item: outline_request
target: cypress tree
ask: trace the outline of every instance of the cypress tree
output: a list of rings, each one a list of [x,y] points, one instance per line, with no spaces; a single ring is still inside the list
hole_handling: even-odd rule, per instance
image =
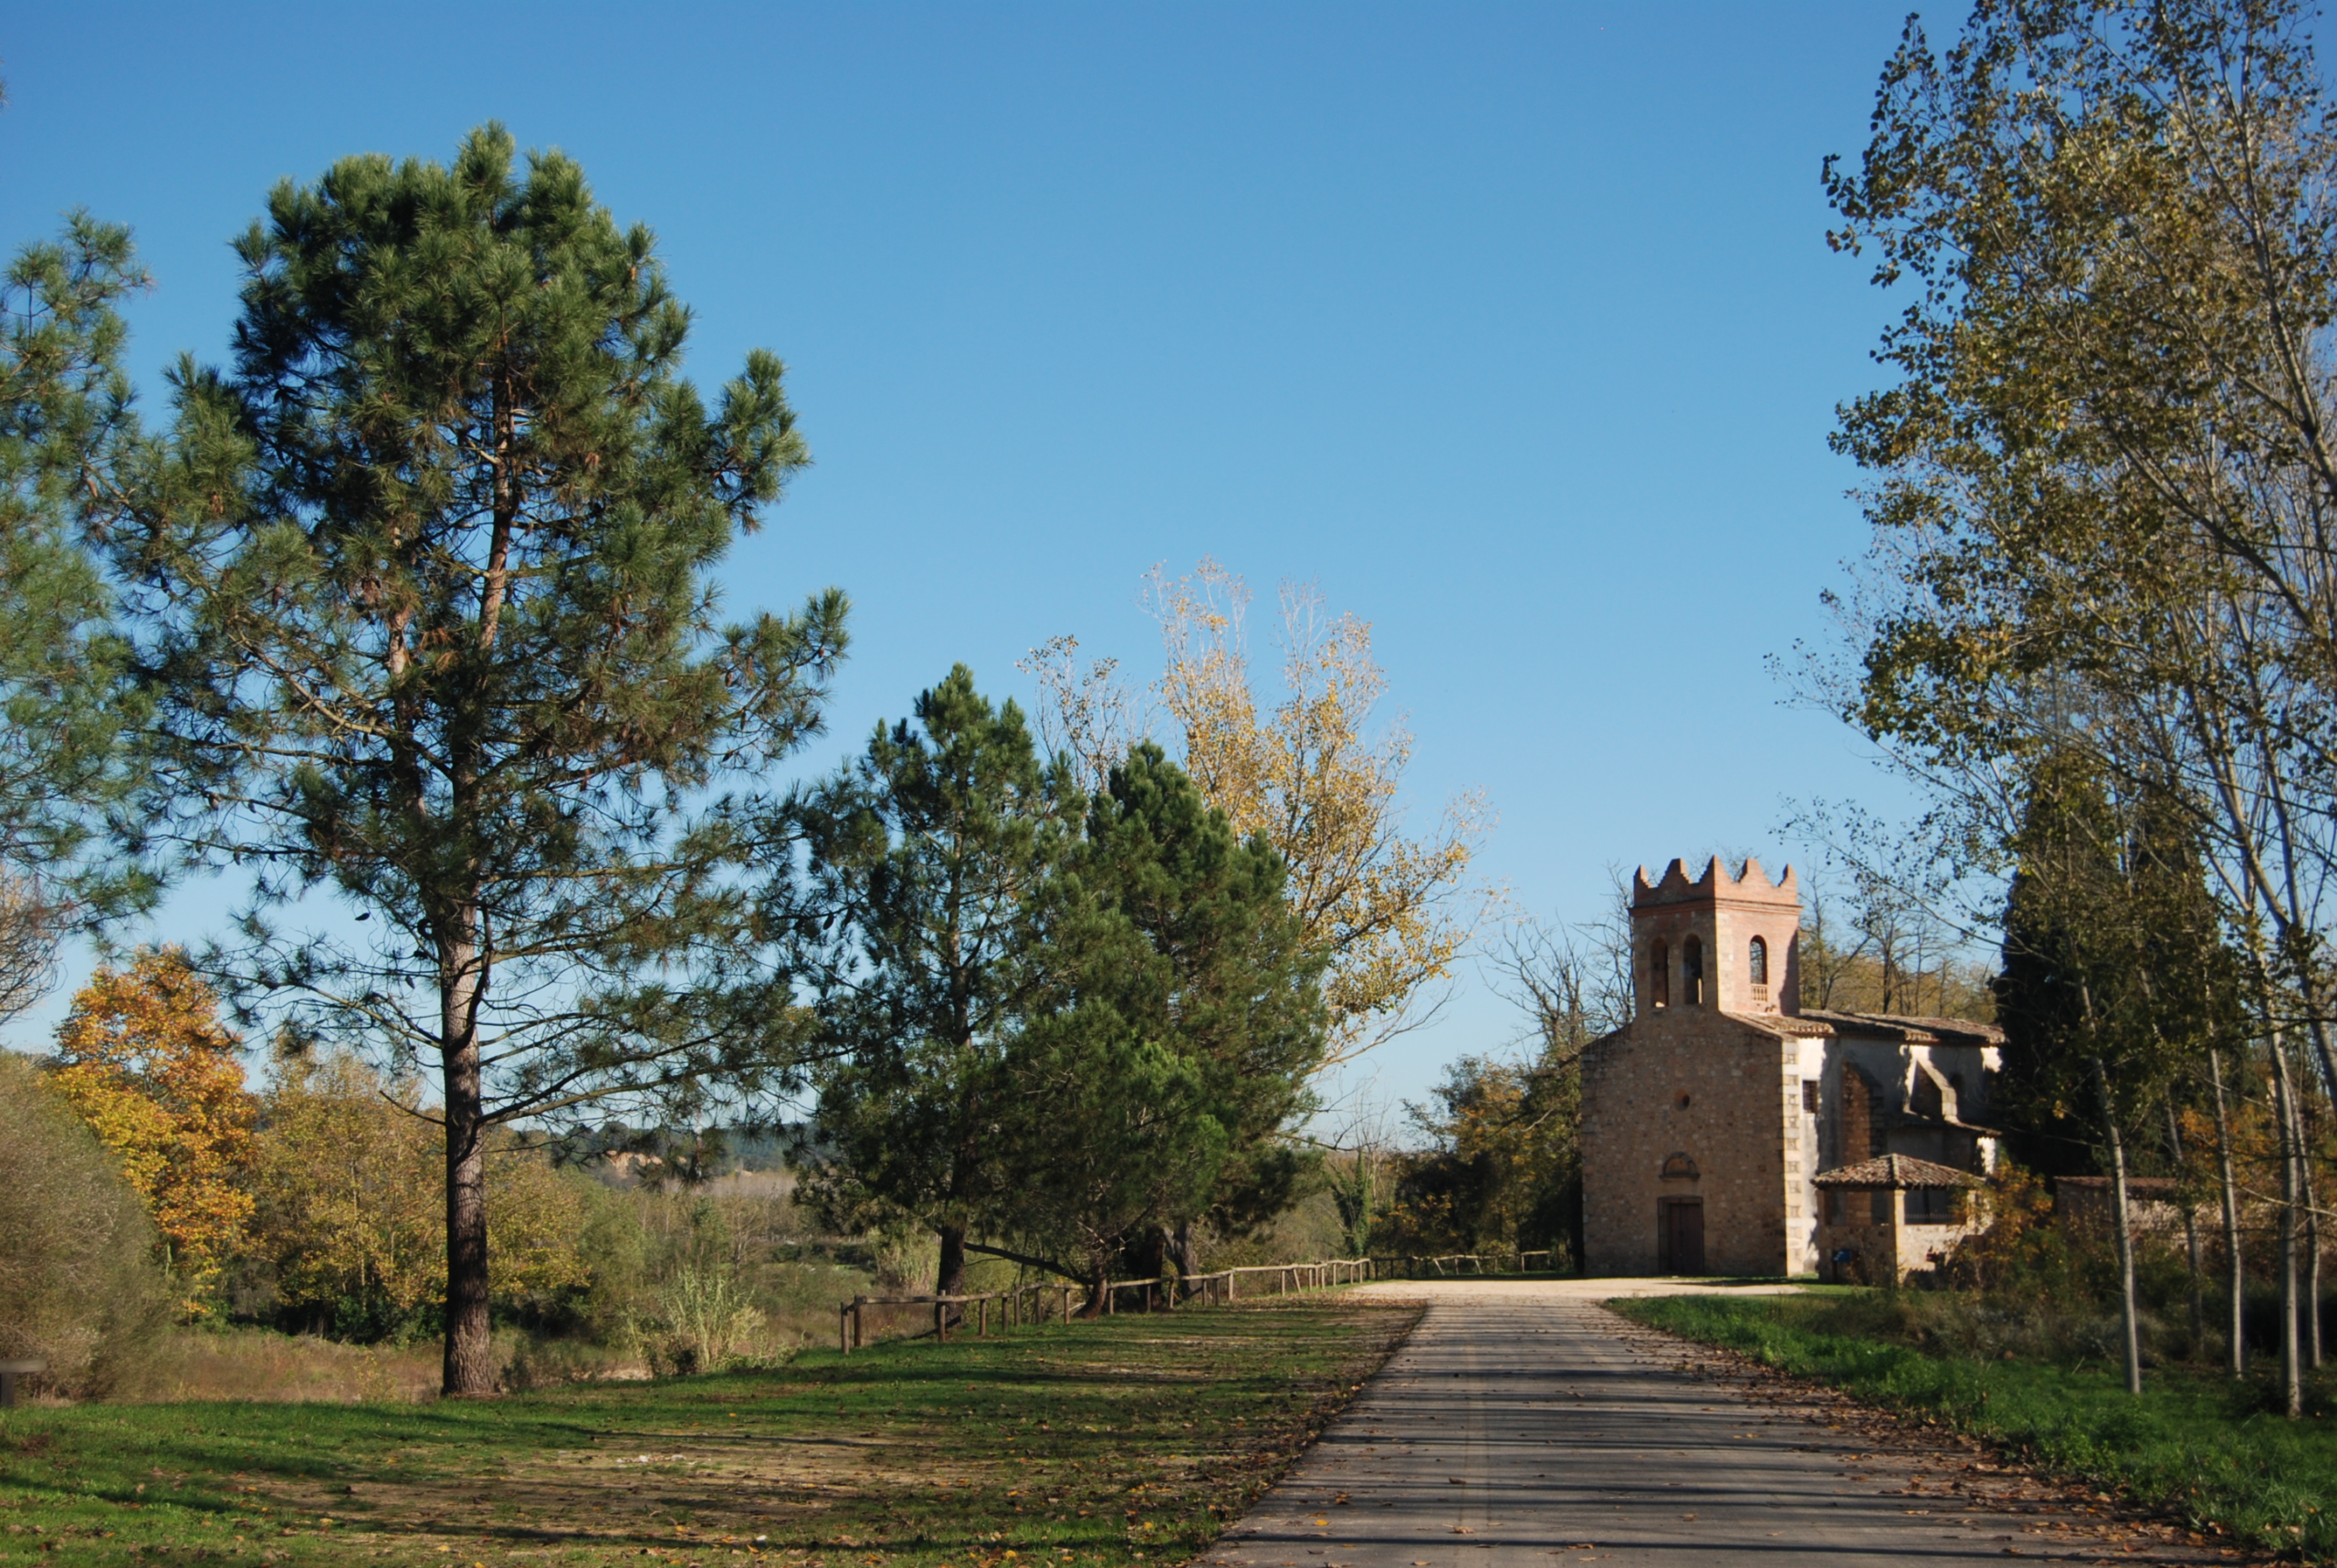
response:
[[[2132,1134],[2159,1113],[2186,1064],[2232,1033],[2238,1019],[2236,968],[2223,943],[2194,841],[2175,801],[2147,787],[2120,800],[2084,760],[2069,752],[2044,758],[2030,774],[2025,814],[2015,846],[2018,862],[2007,909],[2004,969],[1997,981],[1998,1018],[2006,1031],[2005,1071],[1997,1103],[2016,1155],[2057,1175],[2105,1166],[2113,1182],[2129,1392],[2141,1392],[2141,1362],[2133,1239],[2126,1186]]]
[[[126,458],[118,569],[135,587],[164,773],[149,806],[159,830],[194,861],[240,862],[254,879],[235,972],[309,1027],[435,1067],[446,1125],[446,1393],[488,1393],[487,1138],[494,1125],[653,1096],[672,1114],[765,1080],[790,1061],[789,1011],[748,967],[750,908],[735,878],[753,797],[709,801],[725,777],[752,777],[812,731],[843,638],[844,598],[832,590],[791,614],[724,622],[707,575],[807,459],[773,355],[755,350],[710,410],[678,371],[690,317],[670,291],[646,228],[619,228],[568,158],[538,152],[519,169],[510,136],[494,124],[470,133],[450,164],[351,157],[311,185],[284,182],[236,247],[245,274],[230,370],[178,367],[173,429]],[[355,906],[355,936],[279,932],[268,912],[317,891]]]

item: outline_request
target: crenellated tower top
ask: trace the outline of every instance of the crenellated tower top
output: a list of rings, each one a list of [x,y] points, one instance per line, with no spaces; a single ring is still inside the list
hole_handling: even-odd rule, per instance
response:
[[[1672,1007],[1702,1007],[1739,1013],[1797,1014],[1798,890],[1795,873],[1789,865],[1775,883],[1754,858],[1734,874],[1714,856],[1699,879],[1690,881],[1682,860],[1672,861],[1660,879],[1651,882],[1643,866],[1635,873],[1631,906],[1636,991],[1640,1016]]]

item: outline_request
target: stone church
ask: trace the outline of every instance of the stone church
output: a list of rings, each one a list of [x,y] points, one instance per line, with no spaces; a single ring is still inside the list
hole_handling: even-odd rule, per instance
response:
[[[1793,870],[1774,884],[1755,860],[1734,876],[1715,858],[1694,882],[1676,859],[1657,882],[1636,873],[1631,912],[1636,1017],[1588,1048],[1583,1058],[1584,1263],[1590,1275],[1707,1274],[1872,1279],[1929,1267],[1978,1220],[1971,1194],[1995,1161],[1995,1139],[1986,1124],[2002,1036],[1993,1026],[1950,1019],[1803,1009],[1798,992],[1799,898]]]

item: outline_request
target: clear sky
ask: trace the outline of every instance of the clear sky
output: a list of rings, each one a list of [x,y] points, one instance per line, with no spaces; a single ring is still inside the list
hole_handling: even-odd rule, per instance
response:
[[[1483,788],[1500,815],[1483,867],[1545,917],[1589,915],[1608,869],[1727,844],[1807,862],[1781,835],[1787,798],[1896,798],[1850,733],[1790,706],[1764,657],[1829,633],[1818,596],[1864,543],[1849,467],[1825,448],[1834,402],[1875,382],[1868,355],[1890,303],[1825,245],[1820,158],[1856,152],[1902,7],[1883,4],[1561,5],[122,5],[81,3],[0,13],[0,240],[21,245],[76,204],[132,225],[159,286],[132,313],[141,383],[179,350],[223,356],[236,278],[226,242],[258,213],[267,187],[362,151],[443,160],[483,120],[575,156],[621,222],[647,222],[696,319],[692,372],[718,383],[756,344],[781,352],[815,463],[727,574],[733,606],[785,605],[830,582],[853,595],[854,646],[817,768],[962,659],[995,691],[1028,693],[1013,662],[1058,632],[1148,676],[1159,664],[1139,579],[1212,554],[1270,598],[1278,578],[1316,579],[1334,607],[1366,618],[1419,743],[1410,781],[1421,815],[1455,789]],[[1451,1055],[1511,1040],[1519,1023],[1473,972],[1437,1026],[1389,1048],[1376,1065],[1383,1094],[1419,1096]],[[196,889],[174,902],[159,934],[196,936],[220,899]]]

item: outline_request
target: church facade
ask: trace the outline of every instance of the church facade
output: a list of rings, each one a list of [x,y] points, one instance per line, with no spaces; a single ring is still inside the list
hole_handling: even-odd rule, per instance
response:
[[[1755,860],[1733,875],[1715,858],[1694,882],[1676,859],[1656,882],[1636,873],[1631,911],[1635,1015],[1631,1022],[1590,1045],[1583,1058],[1584,1265],[1591,1275],[1701,1274],[1871,1278],[1926,1267],[1975,1223],[1970,1191],[1993,1166],[1996,1142],[1986,1124],[2002,1036],[1993,1026],[1948,1019],[1803,1009],[1798,988],[1799,901],[1793,870],[1773,883]]]

